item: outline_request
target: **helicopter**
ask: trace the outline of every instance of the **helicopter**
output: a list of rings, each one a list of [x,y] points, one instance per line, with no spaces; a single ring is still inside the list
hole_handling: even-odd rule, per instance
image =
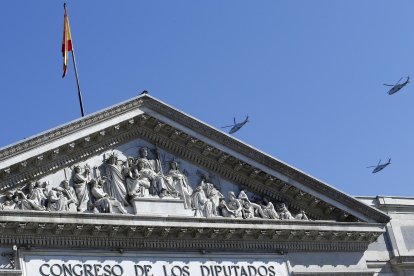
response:
[[[407,76],[407,80],[404,82],[400,84],[399,82],[403,79],[401,77],[400,79],[395,85],[385,84],[383,85],[388,86],[392,86],[392,87],[388,92],[389,95],[391,95],[399,91],[405,86],[409,83],[409,76]]]
[[[383,164],[379,164],[381,163],[381,159],[376,166],[370,166],[366,168],[370,168],[374,167],[373,171],[372,172],[372,173],[376,173],[382,170],[387,166],[390,164],[391,164],[391,158],[389,158],[388,162],[387,162]]]
[[[247,115],[244,121],[237,123],[235,117],[234,118],[234,124],[232,125],[221,127],[222,128],[228,128],[232,127],[231,128],[229,132],[229,134],[235,133],[236,132],[242,128],[247,122],[249,122],[249,120],[248,120],[249,116]]]

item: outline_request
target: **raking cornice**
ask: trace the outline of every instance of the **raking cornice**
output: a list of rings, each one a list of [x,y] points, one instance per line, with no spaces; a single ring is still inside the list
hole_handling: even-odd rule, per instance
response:
[[[72,133],[110,119],[140,107],[149,109],[156,113],[160,114],[193,131],[199,134],[247,157],[300,183],[308,188],[335,200],[346,206],[359,212],[370,218],[374,221],[385,223],[389,221],[389,217],[382,212],[365,204],[350,196],[278,160],[255,149],[183,113],[147,95],[144,95],[115,106],[93,114],[57,128],[28,139],[0,150],[0,172],[3,176],[10,174],[10,167],[3,167],[1,161],[5,160],[61,138]],[[254,178],[255,174],[254,172],[250,175]],[[81,160],[83,156],[81,153],[79,157]],[[206,149],[207,155],[210,149]],[[161,124],[158,128],[162,128]]]

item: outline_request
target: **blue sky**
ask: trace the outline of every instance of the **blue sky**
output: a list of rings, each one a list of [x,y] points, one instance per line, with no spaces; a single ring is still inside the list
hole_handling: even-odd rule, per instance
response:
[[[414,1],[357,0],[339,1],[318,0],[312,1],[220,1],[216,0],[204,1],[94,1],[68,1],[68,9],[86,113],[91,113],[133,97],[145,89],[159,99],[215,127],[231,124],[234,115],[240,120],[249,113],[252,122],[235,135],[239,139],[351,195],[389,195],[414,196],[414,142],[413,117],[414,86],[410,85],[391,97],[382,83],[394,83],[401,77],[414,74]],[[0,143],[2,147],[80,117],[73,68],[71,62],[67,78],[62,80],[62,60],[60,51],[63,25],[63,2],[54,0],[32,1],[2,0],[0,4],[0,71],[2,106],[0,110],[2,121]],[[379,174],[372,174],[365,167],[392,157],[392,164]]]

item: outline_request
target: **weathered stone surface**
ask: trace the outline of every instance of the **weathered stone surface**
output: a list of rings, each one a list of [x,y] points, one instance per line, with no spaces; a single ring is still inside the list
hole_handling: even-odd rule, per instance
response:
[[[394,198],[356,199],[199,121],[147,95],[139,97],[0,150],[0,245],[0,275],[30,275],[34,271],[48,275],[64,275],[63,261],[83,271],[83,275],[100,275],[98,270],[115,269],[107,275],[144,275],[147,268],[156,276],[188,275],[220,276],[225,272],[241,275],[373,275],[380,272],[387,273],[394,268],[406,269],[414,259],[411,231],[414,224],[408,213],[414,210],[411,200]],[[384,211],[393,217],[392,222]]]

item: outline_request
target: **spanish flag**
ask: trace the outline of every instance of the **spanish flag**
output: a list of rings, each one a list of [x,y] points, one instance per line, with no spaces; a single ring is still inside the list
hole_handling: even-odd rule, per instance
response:
[[[74,50],[73,49],[71,35],[69,21],[66,8],[66,2],[64,5],[64,21],[63,38],[62,45],[63,65],[63,74],[62,79],[66,76],[67,71],[68,57],[69,52]]]

